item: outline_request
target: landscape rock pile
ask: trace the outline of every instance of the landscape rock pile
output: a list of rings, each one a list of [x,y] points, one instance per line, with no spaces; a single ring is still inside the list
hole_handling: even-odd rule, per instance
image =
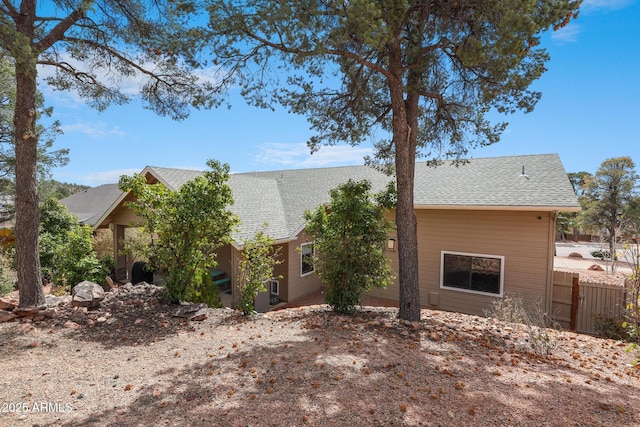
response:
[[[161,287],[142,282],[135,285],[128,283],[105,292],[102,286],[92,282],[85,281],[80,283],[73,288],[73,294],[64,296],[46,295],[46,304],[40,307],[19,308],[17,299],[9,297],[0,298],[0,323],[5,322],[37,323],[48,321],[54,326],[59,326],[70,329],[91,328],[102,325],[114,325],[120,327],[129,323],[137,326],[145,323],[146,314],[153,310],[156,317],[163,318],[175,317],[192,321],[202,321],[208,317],[208,308],[206,304],[197,304],[185,303],[178,305],[161,302],[159,295]]]

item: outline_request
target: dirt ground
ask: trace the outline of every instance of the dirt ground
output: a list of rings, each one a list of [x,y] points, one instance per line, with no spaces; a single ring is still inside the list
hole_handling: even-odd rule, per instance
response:
[[[96,310],[75,309],[65,302],[55,308],[53,315],[37,321],[28,318],[0,324],[0,426],[298,426],[302,425],[329,426],[359,425],[376,426],[640,426],[640,370],[634,363],[637,353],[627,352],[625,343],[562,331],[529,329],[519,324],[504,323],[496,319],[422,309],[420,322],[409,323],[398,320],[395,307],[366,306],[354,316],[334,315],[326,305],[305,305],[247,317],[232,309],[208,309],[206,319],[196,322],[174,317],[178,306],[162,303],[156,286],[125,286],[109,294]],[[532,350],[532,343],[542,340],[549,347],[546,356]],[[316,303],[323,295],[319,293],[297,303]]]

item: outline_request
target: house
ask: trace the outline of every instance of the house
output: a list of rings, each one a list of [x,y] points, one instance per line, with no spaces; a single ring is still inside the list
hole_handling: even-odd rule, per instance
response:
[[[416,164],[414,209],[417,217],[420,298],[421,306],[481,315],[495,297],[501,297],[507,292],[518,292],[524,297],[542,299],[550,308],[554,251],[555,222],[559,211],[579,211],[579,206],[559,156],[551,154],[472,159],[462,165],[447,161],[435,168],[423,163]],[[283,301],[293,301],[321,289],[321,282],[307,256],[313,252],[313,240],[305,232],[304,212],[329,202],[329,190],[351,179],[358,181],[368,178],[374,192],[382,190],[392,178],[369,166],[335,167],[232,174],[229,181],[235,200],[231,210],[241,218],[240,228],[233,236],[234,243],[220,249],[217,257],[218,269],[229,277],[233,285],[243,241],[252,237],[263,224],[267,223],[266,232],[275,240],[284,262],[276,268],[275,275],[282,278],[273,282],[271,292]],[[108,227],[113,231],[115,246],[119,248],[125,229],[140,220],[124,204],[133,195],[120,193],[116,196],[103,189],[106,199],[100,208],[87,209],[66,199],[62,201],[76,216],[82,214],[95,229]],[[201,172],[146,166],[142,173],[150,184],[159,182],[174,191]],[[116,248],[117,280],[126,280],[129,274],[125,257]],[[398,300],[398,287],[396,283],[385,289],[376,289],[370,293],[377,297]],[[387,254],[396,270],[399,262],[394,244],[397,238],[393,233],[389,235]]]

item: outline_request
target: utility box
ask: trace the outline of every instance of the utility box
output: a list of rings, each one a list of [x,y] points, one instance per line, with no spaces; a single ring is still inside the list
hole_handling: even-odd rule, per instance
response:
[[[270,311],[270,292],[259,292],[256,297],[254,303],[255,311],[259,313],[264,313]]]

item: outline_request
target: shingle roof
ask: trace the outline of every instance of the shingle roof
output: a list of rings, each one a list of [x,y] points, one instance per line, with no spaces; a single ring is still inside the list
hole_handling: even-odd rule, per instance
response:
[[[118,184],[105,184],[100,186],[88,189],[72,195],[60,200],[60,203],[64,205],[68,211],[75,215],[81,223],[94,226],[101,217],[111,206],[114,202],[122,193],[118,187]]]
[[[414,202],[417,208],[531,209],[550,210],[577,210],[579,206],[563,166],[557,154],[473,159],[457,166],[451,161],[432,168],[422,161],[416,164]],[[392,178],[369,166],[347,166],[341,167],[287,170],[233,174],[229,182],[236,200],[230,209],[241,218],[241,231],[234,236],[237,242],[253,236],[262,224],[268,223],[267,233],[275,239],[293,238],[304,226],[304,212],[330,201],[329,191],[351,179],[358,181],[368,179],[372,184],[372,192],[382,191]],[[186,179],[179,171],[165,168],[150,168],[173,187]],[[181,171],[186,174],[194,171]]]
[[[572,187],[559,157],[555,154],[472,159],[468,163],[457,166],[450,162],[434,168],[421,164],[416,165],[415,194],[415,204],[427,206],[515,207],[564,208],[575,208],[579,207]]]
[[[579,206],[563,166],[557,154],[549,154],[473,159],[457,166],[452,162],[446,162],[434,168],[420,162],[416,164],[414,202],[417,208],[556,210],[576,211]],[[289,170],[232,174],[229,181],[234,197],[234,204],[230,209],[241,218],[240,230],[233,234],[236,242],[242,242],[255,234],[263,224],[268,223],[266,231],[273,239],[280,240],[294,238],[304,227],[304,213],[330,201],[329,191],[351,179],[357,181],[368,179],[372,184],[372,192],[382,191],[392,178],[373,168],[366,166],[346,166],[340,167]],[[202,173],[198,171],[156,167],[147,167],[143,172],[149,173],[173,191]],[[108,205],[103,198],[104,214],[119,196],[115,195]],[[92,211],[98,212],[98,204]]]

